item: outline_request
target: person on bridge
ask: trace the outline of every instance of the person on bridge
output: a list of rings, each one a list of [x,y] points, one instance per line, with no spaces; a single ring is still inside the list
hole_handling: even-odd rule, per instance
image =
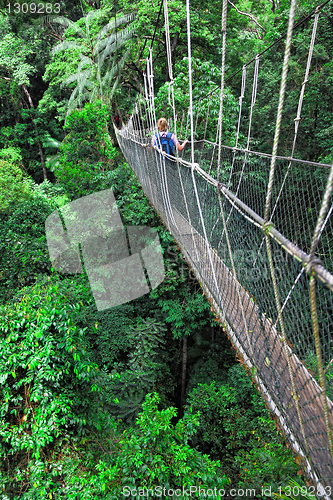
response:
[[[159,147],[157,148],[161,149],[169,155],[171,156],[175,156],[174,151],[174,147],[177,147],[178,151],[182,151],[189,140],[185,140],[182,145],[180,145],[174,133],[168,132],[168,126],[166,118],[160,118],[157,123],[159,133],[153,135],[151,143],[154,148]]]
[[[151,141],[151,146],[155,149],[161,149],[169,155],[171,156],[175,156],[174,151],[174,147],[177,147],[178,151],[182,151],[189,140],[185,140],[182,145],[180,145],[174,133],[167,132],[168,128],[167,120],[164,118],[160,118],[157,123],[157,125],[159,132],[158,134],[154,134]],[[150,146],[147,144],[142,144],[143,149]]]

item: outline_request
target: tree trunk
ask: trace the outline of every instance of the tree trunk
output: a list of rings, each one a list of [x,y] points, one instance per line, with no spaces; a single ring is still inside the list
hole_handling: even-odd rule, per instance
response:
[[[182,369],[181,390],[181,397],[180,406],[181,414],[183,414],[183,408],[185,396],[186,380],[187,360],[187,336],[185,336],[183,340],[183,358]]]
[[[43,176],[44,180],[47,180],[47,175],[44,158],[41,141],[40,140],[36,123],[32,120],[35,130],[37,138],[38,145],[41,162],[43,172]],[[34,109],[33,101],[25,84],[22,85],[23,89],[28,99],[29,103],[31,109]]]

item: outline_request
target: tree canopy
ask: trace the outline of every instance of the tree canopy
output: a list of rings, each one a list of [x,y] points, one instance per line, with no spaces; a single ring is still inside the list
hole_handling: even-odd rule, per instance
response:
[[[159,115],[172,116],[169,99],[170,81],[167,66],[165,25],[161,0],[83,0],[79,2],[60,0],[60,12],[31,13],[20,3],[16,15],[2,5],[0,17],[0,448],[0,487],[3,500],[68,499],[119,499],[126,492],[131,499],[145,488],[220,487],[256,488],[256,498],[265,498],[261,488],[272,485],[277,498],[287,498],[284,490],[291,484],[300,488],[310,485],[303,459],[299,455],[295,461],[277,422],[276,426],[254,386],[251,373],[246,373],[179,248],[155,211],[121,153],[113,127],[116,116],[120,125],[129,118],[144,84],[146,60],[152,48],[156,110]],[[48,216],[76,199],[111,188],[124,226],[149,226],[157,230],[163,253],[166,277],[161,285],[138,299],[104,311],[97,310],[84,266],[81,274],[62,274],[52,267],[48,252],[45,225]],[[284,47],[283,38],[269,49],[286,31],[290,0],[228,0],[224,137],[227,146],[234,146],[243,66],[261,52],[257,94],[252,126],[251,144],[264,153],[271,152]],[[214,142],[218,122],[222,55],[221,0],[191,0],[192,51],[194,110],[198,117],[197,135]],[[297,154],[304,159],[327,163],[332,160],[332,115],[333,5],[329,2],[320,22],[305,97]],[[316,7],[316,0],[304,0],[297,5],[296,22],[305,20],[294,33],[280,145],[281,153],[290,154],[296,113],[312,29],[313,17],[306,18]],[[168,0],[175,99],[179,122],[188,118],[188,63],[185,0]],[[251,102],[252,83],[246,85],[239,142],[245,147]],[[319,372],[315,356],[311,350],[305,362],[316,378]],[[332,396],[333,367],[328,365],[326,375]],[[253,64],[247,67],[249,83],[254,73]],[[291,195],[286,202],[287,208],[295,201]],[[301,170],[298,177],[309,181]]]

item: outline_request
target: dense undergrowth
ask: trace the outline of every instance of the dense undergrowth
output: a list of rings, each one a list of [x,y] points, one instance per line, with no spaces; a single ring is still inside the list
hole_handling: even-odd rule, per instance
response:
[[[123,13],[140,12],[135,21],[136,42],[115,52],[104,53],[107,67],[99,67],[105,77],[127,50],[128,62],[120,76],[110,72],[109,88],[86,104],[82,103],[64,120],[72,90],[98,89],[98,78],[87,83],[78,76],[88,58],[84,44],[75,47],[79,33],[94,37],[115,15],[114,5],[107,1],[101,3],[101,15],[90,14],[87,23],[81,7],[92,13],[92,3],[63,2],[62,9],[75,22],[66,30],[20,14],[16,18],[0,15],[0,105],[0,392],[0,500],[72,499],[85,500],[147,497],[146,488],[165,488],[176,492],[163,494],[167,498],[187,498],[187,488],[226,489],[225,498],[243,498],[245,489],[255,489],[255,498],[267,498],[261,489],[268,487],[282,499],[286,484],[308,485],[301,457],[294,457],[220,325],[175,242],[144,195],[134,175],[119,152],[111,127],[112,104],[124,119],[132,107],[142,75],[141,59],[154,28],[151,20],[157,18],[159,6],[153,2],[121,0],[119,7]],[[61,274],[50,264],[44,224],[50,214],[71,201],[112,188],[124,226],[149,226],[157,229],[163,252],[166,277],[160,286],[145,296],[105,311],[97,310],[86,274]],[[331,103],[328,90],[330,84],[332,12],[331,6],[320,29],[319,44],[314,56],[316,70],[309,75],[313,86],[305,105],[308,115],[300,144],[305,159],[329,162],[331,154]],[[211,108],[212,118],[206,131],[209,137],[215,136],[219,104],[210,101],[206,94],[220,82],[220,2],[200,2],[192,1],[194,81],[195,98],[202,98],[202,114]],[[249,9],[265,28],[263,33],[245,17],[229,11],[227,65],[230,74],[285,31],[288,2],[234,1],[243,10]],[[267,58],[253,135],[263,151],[269,151],[273,120],[266,120],[274,111],[272,89],[277,88],[279,63],[283,48],[282,42]],[[175,87],[180,111],[187,109],[185,2],[175,0],[170,16],[176,74]],[[158,112],[168,112],[168,77],[164,58],[157,57],[155,63]],[[241,81],[236,79],[226,93],[227,118],[224,122],[226,137],[231,144],[235,137],[234,119],[238,112],[236,96]],[[299,48],[292,53],[294,70],[298,74],[307,52],[305,40],[311,28],[308,22],[298,31]],[[286,115],[291,117],[297,102],[294,80],[290,80]],[[290,122],[282,126],[281,151],[286,155],[290,149]],[[308,0],[296,12],[302,17],[316,5]],[[67,50],[50,53],[57,41],[68,41]],[[164,34],[158,25],[157,36],[163,53]],[[247,118],[243,118],[241,141],[246,137]],[[248,114],[250,99],[244,100],[244,117]],[[122,78],[122,87],[114,85],[116,77]],[[205,130],[205,122],[199,121],[199,132]],[[231,487],[239,493],[229,494]],[[207,498],[220,498],[209,493]]]
[[[120,498],[124,488],[157,487],[177,488],[203,485],[207,488],[253,487],[259,489],[266,484],[276,488],[286,484],[289,477],[297,478],[299,469],[271,420],[262,400],[243,369],[239,365],[199,286],[192,277],[174,242],[149,204],[130,169],[119,158],[111,170],[96,174],[85,193],[85,180],[76,179],[82,194],[112,187],[124,224],[157,226],[164,254],[166,278],[159,288],[139,299],[105,311],[97,312],[86,275],[61,275],[51,268],[47,251],[44,224],[47,217],[59,204],[63,204],[77,196],[64,183],[31,185],[30,200],[23,199],[7,207],[1,216],[1,232],[6,235],[1,256],[1,269],[5,270],[0,285],[2,304],[0,312],[1,408],[1,479],[3,499],[66,498],[71,499]],[[181,355],[184,332],[188,335],[187,354],[188,360],[186,381],[187,393],[184,409],[179,408],[181,387]]]

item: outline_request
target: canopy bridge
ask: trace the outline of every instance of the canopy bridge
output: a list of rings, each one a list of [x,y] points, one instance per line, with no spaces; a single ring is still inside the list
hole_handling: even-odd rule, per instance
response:
[[[254,65],[250,112],[246,148],[239,147],[242,104],[246,87],[246,65],[243,70],[236,141],[233,147],[223,145],[223,111],[227,13],[227,0],[223,0],[222,21],[223,42],[221,87],[211,98],[220,100],[220,113],[215,143],[206,139],[207,121],[202,140],[196,140],[195,123],[202,122],[200,107],[196,107],[197,117],[193,111],[189,1],[187,0],[187,15],[190,105],[186,130],[191,132],[191,144],[186,153],[173,158],[150,146],[152,135],[156,132],[152,56],[148,57],[144,96],[140,98],[129,123],[116,133],[123,153],[142,186],[145,193],[174,237],[207,295],[267,404],[278,420],[294,450],[300,456],[321,497],[330,499],[330,490],[333,486],[332,431],[333,425],[332,388],[333,372],[333,285],[332,210],[333,166],[294,158],[305,90],[309,75],[321,8],[316,9],[304,78],[300,88],[292,150],[289,158],[277,155],[292,38],[296,0],[291,1],[272,155],[251,150],[251,126],[256,97],[260,57],[255,58]],[[167,0],[164,0],[164,9],[169,71],[171,79],[169,100],[173,111],[173,126],[176,130],[177,122],[173,86]],[[138,121],[148,127],[136,126]]]

